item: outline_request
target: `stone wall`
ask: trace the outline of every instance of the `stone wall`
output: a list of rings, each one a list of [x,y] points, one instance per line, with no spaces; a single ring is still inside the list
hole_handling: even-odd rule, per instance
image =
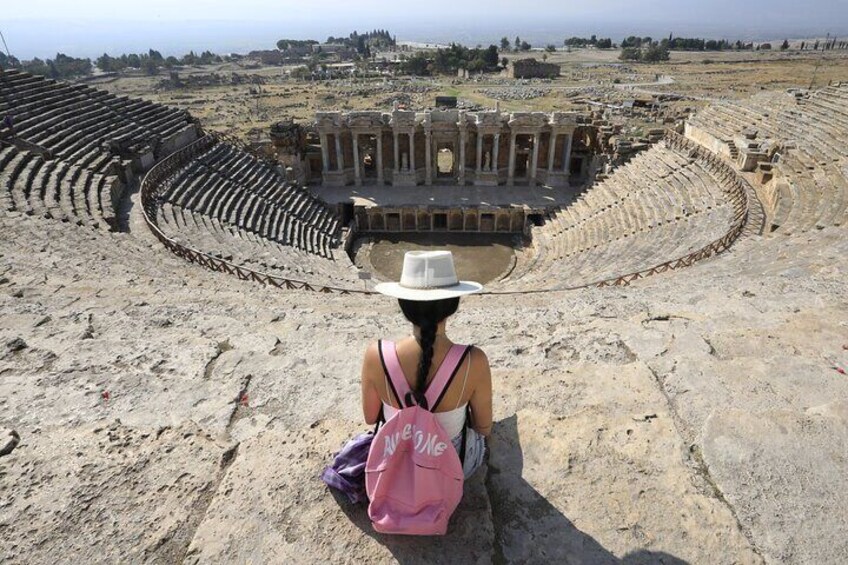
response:
[[[323,186],[336,186],[372,184],[400,186],[431,185],[466,185],[489,186],[544,183],[550,186],[567,186],[573,134],[582,116],[572,112],[525,112],[503,113],[497,110],[474,112],[446,109],[418,112],[395,109],[391,112],[366,111],[354,112],[317,112],[316,127],[320,139]],[[449,148],[453,155],[453,167],[449,174],[438,174],[439,150]]]
[[[523,79],[538,78],[554,78],[560,76],[560,66],[552,63],[540,62],[534,58],[518,59],[510,63],[508,73],[511,78],[519,78]]]
[[[516,207],[411,207],[357,207],[355,211],[358,231],[362,233],[407,232],[462,232],[485,233],[523,233],[525,224],[526,209]]]

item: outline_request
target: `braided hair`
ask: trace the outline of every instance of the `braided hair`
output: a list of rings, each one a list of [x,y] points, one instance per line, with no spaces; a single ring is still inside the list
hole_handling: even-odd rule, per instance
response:
[[[398,300],[400,308],[408,321],[419,327],[420,331],[420,345],[422,349],[422,355],[418,366],[415,390],[418,394],[423,394],[432,361],[437,328],[439,323],[456,312],[459,305],[459,297],[430,301],[415,301],[402,299]]]

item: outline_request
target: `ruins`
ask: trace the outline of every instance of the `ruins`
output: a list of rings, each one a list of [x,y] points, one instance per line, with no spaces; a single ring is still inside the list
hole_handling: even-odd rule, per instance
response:
[[[335,186],[373,184],[398,186],[468,184],[490,186],[542,183],[551,186],[567,186],[571,169],[572,140],[579,121],[577,114],[560,112],[549,113],[525,112],[503,113],[499,111],[468,112],[461,110],[428,110],[421,112],[395,109],[391,112],[319,112],[315,118],[321,146],[320,168],[323,186]]]
[[[0,512],[0,560],[5,563],[462,562],[487,563],[843,563],[848,557],[844,518],[848,500],[848,343],[846,337],[848,227],[848,84],[779,88],[695,101],[667,93],[649,95],[607,88],[600,102],[583,88],[509,101],[532,109],[586,98],[588,109],[549,112],[518,110],[320,108],[312,124],[274,111],[269,146],[261,150],[196,118],[194,111],[110,91],[4,69],[0,73],[0,115],[15,117],[0,128]],[[499,237],[506,263],[482,294],[465,299],[449,327],[451,338],[483,348],[492,365],[495,420],[488,463],[470,480],[448,532],[439,542],[374,535],[363,508],[336,498],[316,477],[342,443],[364,429],[358,397],[361,355],[369,342],[409,332],[395,302],[374,295],[366,240],[386,233],[398,240],[435,233],[455,243]],[[382,82],[339,87],[377,93],[386,108],[407,89],[438,90],[441,86]],[[471,260],[490,261],[482,247],[467,246]],[[289,90],[313,88],[311,83],[286,83]]]
[[[534,58],[524,58],[511,61],[507,69],[507,73],[510,78],[521,79],[530,79],[537,78],[550,79],[560,76],[560,66],[553,63],[541,62]]]

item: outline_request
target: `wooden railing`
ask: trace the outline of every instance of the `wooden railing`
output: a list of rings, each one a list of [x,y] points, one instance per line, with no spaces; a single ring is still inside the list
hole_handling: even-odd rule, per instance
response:
[[[224,260],[177,242],[166,235],[159,227],[156,220],[162,190],[168,183],[185,165],[220,141],[225,138],[216,133],[209,133],[192,143],[173,153],[152,167],[142,180],[140,189],[143,215],[146,223],[152,232],[165,247],[179,257],[214,271],[235,275],[242,280],[248,280],[279,288],[298,290],[307,290],[325,293],[356,294],[371,294],[371,291],[322,285],[256,271]]]
[[[169,237],[158,227],[156,220],[161,191],[182,167],[220,141],[225,140],[229,143],[229,138],[216,133],[210,133],[165,158],[148,171],[141,183],[141,197],[144,219],[153,233],[167,249],[183,259],[215,271],[237,276],[240,280],[248,280],[283,289],[304,290],[326,293],[355,294],[374,294],[375,291],[322,285],[261,272],[237,265],[177,242]],[[638,271],[581,285],[510,291],[491,291],[480,293],[488,295],[536,294],[583,289],[592,287],[625,286],[636,280],[657,274],[690,266],[697,262],[721,253],[730,247],[742,233],[749,218],[751,191],[748,183],[720,158],[699,145],[674,132],[667,132],[665,140],[669,146],[699,159],[719,178],[725,181],[723,188],[728,199],[735,209],[733,223],[725,235],[698,250],[681,257]]]
[[[671,148],[688,154],[702,161],[717,177],[725,180],[724,190],[729,202],[734,206],[734,218],[730,228],[722,237],[691,253],[642,270],[592,282],[585,285],[510,291],[497,291],[489,293],[499,295],[544,293],[594,287],[625,286],[636,280],[657,274],[690,266],[697,262],[721,253],[730,247],[742,233],[748,223],[753,191],[745,180],[723,160],[708,150],[676,133],[668,131],[664,140]]]

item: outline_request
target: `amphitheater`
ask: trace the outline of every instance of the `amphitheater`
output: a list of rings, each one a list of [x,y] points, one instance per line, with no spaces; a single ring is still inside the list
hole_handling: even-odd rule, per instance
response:
[[[358,363],[367,341],[408,331],[396,305],[366,290],[345,247],[351,232],[334,207],[235,140],[206,130],[185,111],[9,70],[0,79],[2,114],[15,114],[14,128],[0,131],[0,304],[0,414],[0,558],[5,563],[115,563],[445,562],[502,563],[843,563],[848,561],[848,315],[848,148],[848,86],[764,93],[746,100],[715,102],[648,149],[569,200],[522,224],[528,240],[511,269],[483,294],[466,299],[450,328],[456,339],[482,346],[494,367],[495,423],[488,466],[473,477],[445,539],[392,538],[373,533],[363,508],[334,497],[316,477],[342,442],[361,429]]]

